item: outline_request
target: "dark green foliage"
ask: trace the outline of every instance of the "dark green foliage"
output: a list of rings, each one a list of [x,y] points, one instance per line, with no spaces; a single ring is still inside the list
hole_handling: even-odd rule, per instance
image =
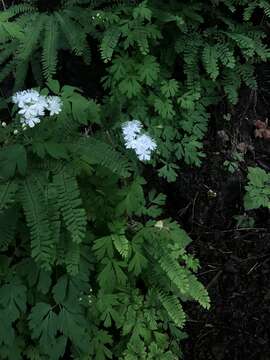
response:
[[[151,359],[162,358],[173,359],[181,353],[182,330],[187,318],[182,306],[183,301],[195,299],[207,309],[210,302],[207,292],[194,275],[199,265],[191,267],[192,258],[185,250],[191,240],[179,225],[169,219],[161,220],[162,210],[166,197],[153,189],[145,196],[144,191],[145,180],[139,173],[139,167],[132,156],[130,161],[128,154],[120,142],[115,146],[119,133],[110,128],[103,132],[106,120],[99,117],[104,108],[92,100],[87,99],[74,88],[70,86],[61,87],[57,81],[50,81],[47,86],[60,96],[63,102],[62,112],[53,118],[45,116],[34,128],[22,129],[17,119],[5,128],[0,128],[1,147],[0,154],[1,181],[0,186],[1,209],[0,218],[1,279],[0,288],[0,317],[4,327],[0,335],[0,357],[4,359],[62,359],[65,354],[75,359]],[[100,129],[89,135],[93,124],[99,124]],[[82,124],[89,130],[84,133],[79,130]],[[13,133],[14,126],[19,134]],[[178,332],[171,331],[174,326]]]
[[[36,62],[42,63],[42,71],[44,79],[51,79],[57,70],[57,59],[59,50],[67,48],[78,56],[83,56],[85,61],[89,63],[91,56],[89,47],[86,41],[87,34],[92,30],[91,24],[86,17],[91,15],[91,8],[87,14],[78,7],[65,4],[56,11],[51,13],[40,13],[34,3],[34,6],[26,5],[15,5],[10,7],[2,17],[4,19],[0,23],[7,34],[1,37],[1,27],[0,30],[0,48],[2,48],[2,57],[6,53],[13,54],[13,58],[6,65],[0,73],[0,79],[3,79],[13,71],[16,80],[15,89],[21,88],[25,80],[27,74],[27,70],[30,64],[35,76],[40,76]],[[11,19],[10,23],[5,23],[6,19]],[[4,60],[8,60],[8,55]]]
[[[131,119],[138,119],[157,143],[157,149],[148,167],[169,181],[175,181],[182,163],[199,166],[203,158],[203,140],[208,128],[210,106],[222,100],[233,106],[238,102],[238,90],[244,85],[256,90],[255,63],[269,60],[269,50],[265,44],[265,17],[256,27],[252,22],[252,15],[259,7],[268,18],[270,11],[266,1],[229,0],[211,1],[141,1],[135,2],[72,0],[49,3],[36,0],[10,6],[0,17],[0,83],[8,77],[14,78],[14,89],[25,88],[30,72],[38,86],[49,86],[41,92],[57,94],[63,100],[63,111],[56,117],[45,116],[39,125],[22,131],[18,115],[6,126],[0,127],[0,258],[1,262],[0,283],[0,359],[58,360],[62,358],[104,360],[108,359],[131,360],[174,360],[181,357],[181,341],[184,337],[183,329],[188,316],[182,306],[185,301],[194,300],[207,310],[210,303],[207,291],[195,276],[200,263],[186,250],[192,239],[176,222],[162,217],[166,197],[154,188],[152,179],[144,178],[143,164],[138,162],[133,152],[124,148],[120,124]],[[87,99],[79,89],[66,85],[62,87],[56,80],[61,70],[58,53],[63,50],[81,58],[89,67],[102,66],[104,77],[100,79],[106,94],[102,99]],[[267,174],[250,168],[245,204],[248,209],[268,205]],[[100,62],[91,64],[92,51],[97,51]]]
[[[244,13],[252,4],[247,1],[231,1],[228,7],[215,6],[213,1],[199,2],[187,2],[171,1],[167,4],[161,1],[141,1],[137,6],[101,12],[100,18],[104,19],[105,32],[101,44],[101,55],[105,63],[111,63],[103,80],[105,88],[111,91],[110,103],[117,102],[135,118],[140,119],[150,127],[155,137],[159,139],[159,158],[167,165],[160,168],[160,175],[171,181],[176,180],[177,161],[182,160],[191,165],[199,165],[204,155],[202,151],[202,140],[207,130],[208,120],[208,106],[215,103],[225,95],[232,106],[238,102],[238,91],[243,84],[253,89],[257,87],[253,63],[269,59],[270,52],[264,42],[265,35],[263,26],[254,26],[245,15],[242,21],[239,14]],[[260,7],[267,11],[261,2]],[[112,39],[109,44],[109,33]],[[118,114],[124,119],[124,114]],[[228,6],[228,1],[223,2]],[[117,18],[112,17],[117,13]],[[106,22],[108,18],[113,19]]]
[[[24,209],[27,224],[30,230],[31,238],[31,254],[34,259],[42,264],[45,268],[50,269],[52,261],[52,250],[55,245],[52,241],[46,202],[43,190],[37,179],[31,178],[25,180],[21,186],[20,193],[20,200]]]
[[[56,187],[56,191],[58,194],[58,206],[64,222],[70,234],[72,241],[78,244],[82,242],[85,234],[86,226],[86,216],[85,212],[81,207],[81,202],[79,190],[78,185],[74,176],[64,171],[63,171],[55,176],[53,183]]]
[[[39,85],[46,79],[50,79],[58,73],[58,50],[68,50],[75,55],[81,57],[85,63],[93,67],[98,66],[91,63],[91,51],[99,51],[107,74],[103,79],[104,88],[110,92],[110,96],[106,98],[106,112],[115,114],[120,121],[125,119],[127,113],[143,121],[159,140],[160,162],[166,162],[167,166],[160,166],[160,175],[170,181],[175,181],[178,160],[184,160],[187,164],[199,166],[203,158],[202,140],[207,130],[208,120],[208,106],[225,97],[232,106],[238,102],[238,91],[243,84],[253,89],[257,87],[256,79],[254,75],[254,65],[259,61],[268,61],[270,53],[265,43],[265,20],[269,15],[269,4],[265,1],[234,0],[181,2],[172,0],[167,4],[161,1],[122,2],[86,1],[60,1],[57,5],[47,6],[47,12],[39,1],[28,1],[24,4],[11,6],[2,16],[2,38],[0,29],[0,62],[5,64],[0,72],[0,81],[13,74],[15,78],[15,89],[21,88],[30,69]],[[265,15],[259,26],[252,23],[252,15],[259,7]],[[98,48],[93,49],[93,39]],[[118,115],[115,108],[117,102]]]

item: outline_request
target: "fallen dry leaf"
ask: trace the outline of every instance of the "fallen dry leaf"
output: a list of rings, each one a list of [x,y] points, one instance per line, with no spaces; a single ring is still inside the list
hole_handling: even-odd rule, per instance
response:
[[[255,137],[258,138],[270,139],[270,129],[256,129],[255,132]]]
[[[260,120],[256,120],[255,125],[256,128],[259,129],[263,129],[267,128],[268,124],[268,119],[266,119],[266,122],[264,122]]]
[[[256,120],[255,125],[256,129],[255,130],[255,137],[257,138],[270,139],[270,128],[268,128],[268,120],[267,118],[265,122],[264,122],[260,120]]]

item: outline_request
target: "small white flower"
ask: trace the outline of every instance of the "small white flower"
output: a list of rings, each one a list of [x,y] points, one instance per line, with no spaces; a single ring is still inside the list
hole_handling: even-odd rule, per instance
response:
[[[20,108],[24,107],[27,104],[33,103],[38,101],[40,95],[37,90],[29,89],[29,90],[25,90],[17,92],[12,98],[13,103],[17,104]]]
[[[18,92],[12,97],[12,101],[20,108],[18,112],[22,117],[21,122],[25,125],[32,127],[37,123],[40,122],[39,116],[43,116],[47,107],[47,102],[45,97],[39,94],[36,90],[30,89],[31,90],[26,90]]]
[[[6,127],[7,126],[6,122],[3,122],[1,123],[2,127]]]
[[[38,116],[43,116],[45,113],[45,109],[49,108],[48,107],[48,104],[47,99],[43,96],[40,95],[37,102],[31,106],[35,109],[37,117]]]
[[[18,130],[14,130],[13,134],[16,135],[18,134]]]
[[[28,126],[32,128],[33,127],[37,124],[40,123],[41,120],[38,118],[29,118],[31,119],[26,119],[26,122]]]
[[[61,99],[57,96],[44,96],[40,95],[38,91],[32,89],[20,91],[13,95],[12,100],[19,108],[18,113],[22,116],[21,121],[23,128],[26,129],[28,125],[29,127],[33,127],[40,122],[40,117],[45,116],[45,110],[48,110],[50,112],[50,116],[60,113],[62,105]]]
[[[133,121],[128,121],[123,124],[122,126],[122,130],[125,142],[126,142],[126,147],[128,148],[132,148],[131,142],[132,144],[132,142],[137,136],[141,132],[142,128],[142,124],[140,121],[136,120],[131,120]]]
[[[37,124],[40,123],[41,120],[37,117],[33,117],[29,118],[25,118],[21,119],[22,127],[28,126],[32,128]]]
[[[138,136],[136,140],[133,143],[133,148],[135,151],[139,159],[139,160],[143,161],[147,160],[146,161],[151,159],[151,152],[155,150],[157,147],[157,145],[151,137],[145,134]]]
[[[51,111],[50,112],[50,116],[55,115],[56,113],[56,115],[60,113],[62,109],[62,103],[61,99],[57,96],[48,96],[47,99],[47,110]]]
[[[24,107],[19,110],[18,113],[23,116],[27,119],[27,118],[36,117],[38,115],[37,110],[35,105],[29,105],[31,106]]]
[[[141,135],[137,138],[137,147],[140,147],[140,145],[142,149],[147,148],[152,151],[156,149],[157,148],[157,144],[156,143],[149,135],[145,134]]]
[[[125,122],[122,126],[122,130],[126,149],[134,149],[140,161],[146,161],[151,159],[151,154],[157,147],[156,143],[149,135],[145,134],[141,134],[142,127],[142,123],[136,119],[131,121]]]

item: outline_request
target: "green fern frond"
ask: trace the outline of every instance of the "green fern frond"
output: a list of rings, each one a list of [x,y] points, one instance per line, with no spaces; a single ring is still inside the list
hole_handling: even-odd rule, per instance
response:
[[[11,17],[19,15],[25,13],[32,13],[38,10],[37,9],[35,6],[27,4],[15,4],[17,5],[13,5],[6,10],[6,13],[7,11],[9,17]]]
[[[203,50],[202,55],[202,59],[206,70],[208,74],[212,80],[216,80],[219,74],[218,57],[218,52],[215,46],[206,45]]]
[[[244,10],[243,17],[245,21],[249,21],[251,18],[254,12],[257,7],[257,4],[255,3],[250,3]]]
[[[260,8],[263,9],[264,12],[267,17],[270,18],[270,6],[269,2],[264,0],[260,0],[259,5]]]
[[[100,47],[101,53],[101,57],[105,63],[111,60],[114,51],[117,45],[121,35],[121,30],[117,27],[112,27],[105,31]]]
[[[47,81],[56,73],[57,63],[57,54],[58,32],[59,34],[58,24],[54,15],[49,15],[51,16],[47,16],[47,21],[46,21],[44,37],[42,57],[43,73]]]
[[[230,103],[232,104],[236,104],[238,100],[238,91],[241,85],[241,78],[238,72],[237,72],[233,69],[226,69],[223,73],[223,78],[222,83],[226,94]]]
[[[239,65],[236,70],[238,70],[237,71],[241,77],[243,82],[249,87],[252,89],[256,89],[257,87],[257,83],[255,75],[255,68],[253,65],[249,64],[242,64],[244,65]]]
[[[236,61],[233,50],[228,47],[230,46],[226,43],[216,44],[216,46],[220,62],[225,66],[232,69],[233,68],[235,67]]]
[[[64,14],[56,11],[55,16],[62,32],[65,36],[69,44],[70,48],[77,56],[81,56],[83,53],[84,46],[86,46],[85,35],[84,35],[82,30],[78,24],[71,20],[68,16],[64,16]]]
[[[186,320],[186,316],[181,304],[175,295],[170,295],[172,294],[165,293],[161,290],[158,290],[158,297],[162,305],[167,312],[169,316],[175,324],[177,326],[181,328],[185,325]]]
[[[269,2],[264,0],[259,0],[261,1],[251,2],[244,10],[244,19],[245,21],[249,21],[257,7],[261,8],[264,12],[266,16],[270,18],[270,6]]]
[[[185,294],[188,292],[189,288],[189,282],[187,276],[187,271],[178,264],[176,260],[171,257],[167,252],[168,251],[164,249],[164,253],[160,258],[158,261],[162,269],[166,274],[171,282],[178,288],[181,293]]]
[[[241,33],[226,32],[227,36],[231,39],[235,41],[235,42],[239,47],[244,55],[249,58],[253,56],[254,56],[256,45],[255,41],[249,37]]]
[[[74,276],[74,275],[78,274],[79,270],[80,258],[80,245],[71,241],[69,242],[68,243],[68,248],[67,252],[65,256],[65,260],[67,271],[70,275]]]
[[[127,177],[129,176],[131,169],[130,163],[121,153],[117,151],[111,146],[106,143],[96,139],[88,137],[90,138],[85,138],[80,140],[78,144],[78,155],[83,158],[91,164],[97,164],[101,166],[105,167],[120,176]]]
[[[41,189],[36,179],[32,178],[25,179],[20,188],[20,197],[26,218],[27,223],[30,229],[31,237],[31,249],[32,257],[46,269],[50,269],[53,258],[53,252],[55,244],[52,243],[50,227],[48,218],[47,205],[45,199],[44,193]]]
[[[54,244],[58,244],[60,240],[61,227],[60,212],[59,207],[57,201],[57,193],[56,188],[52,185],[51,184],[47,186],[45,195],[47,204],[48,204],[48,214],[50,221],[51,237],[53,241]],[[55,250],[56,252],[56,247]]]
[[[190,273],[187,278],[190,286],[189,287],[189,294],[194,300],[198,301],[199,304],[206,309],[209,309],[210,307],[210,299],[208,293],[206,289],[198,280],[194,274]]]
[[[75,177],[66,171],[62,171],[62,172],[54,176],[54,183],[57,189],[58,195],[58,204],[65,224],[67,228],[71,235],[72,241],[78,244],[82,242],[85,236],[86,230],[86,224],[87,222],[85,210],[81,207],[82,203],[79,188]]]
[[[119,234],[113,234],[111,237],[114,245],[119,254],[124,258],[128,258],[129,253],[130,249],[130,245],[128,239],[123,235]]]
[[[10,21],[9,22],[10,17],[8,13],[6,11],[1,13],[0,14],[0,37],[1,41],[5,40],[6,39],[22,39],[23,37],[23,30],[21,26],[17,23]]]
[[[23,41],[21,43],[17,52],[17,58],[22,61],[29,61],[29,59],[34,51],[35,51],[37,46],[38,46],[41,33],[44,27],[44,23],[46,19],[47,18],[43,15],[35,15],[33,19],[33,22],[31,22],[26,30],[25,37]]]

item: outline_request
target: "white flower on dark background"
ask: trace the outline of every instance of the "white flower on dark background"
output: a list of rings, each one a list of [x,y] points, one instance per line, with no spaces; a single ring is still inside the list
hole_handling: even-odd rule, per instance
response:
[[[50,116],[57,115],[61,112],[62,104],[62,103],[59,97],[57,96],[48,96],[47,99],[47,110],[50,111]]]
[[[138,136],[134,142],[133,145],[134,146],[133,148],[135,151],[139,159],[139,160],[144,161],[150,160],[152,151],[154,151],[157,147],[157,145],[151,137],[145,134],[141,134],[143,135]]]
[[[25,90],[15,93],[12,98],[13,103],[15,103],[20,108],[22,108],[29,104],[38,102],[40,95],[37,90],[30,89],[29,90]]]
[[[122,126],[122,130],[125,142],[127,148],[132,148],[132,146],[130,145],[132,142],[137,136],[141,132],[142,128],[142,124],[140,121],[136,120],[131,120],[133,121],[128,121],[123,124]]]
[[[22,122],[23,127],[28,126],[32,128],[41,121],[40,118],[36,117],[31,117],[33,118],[29,118],[21,119],[21,124]]]
[[[57,96],[45,96],[41,95],[38,91],[32,89],[20,91],[13,95],[12,98],[13,103],[17,105],[19,109],[18,113],[22,116],[20,120],[25,129],[26,126],[33,127],[41,121],[40,117],[44,116],[46,110],[49,111],[49,116],[57,115],[61,112],[62,108],[62,103],[61,99]]]
[[[151,159],[151,155],[153,151],[157,148],[157,144],[149,135],[145,134],[141,134],[142,130],[142,123],[137,120],[133,120],[123,123],[122,128],[123,135],[125,142],[125,147],[128,149],[133,149],[138,157],[140,161],[147,161]]]

